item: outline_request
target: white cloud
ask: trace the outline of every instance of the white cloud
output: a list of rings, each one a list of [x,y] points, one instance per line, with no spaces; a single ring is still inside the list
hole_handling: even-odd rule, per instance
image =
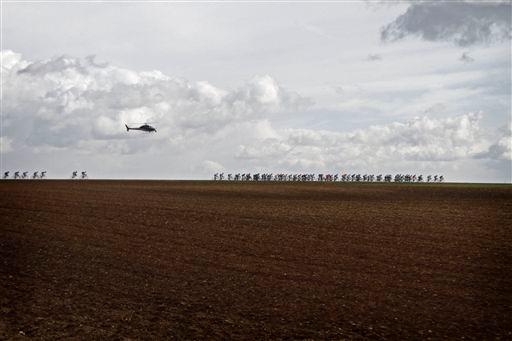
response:
[[[498,160],[512,161],[512,125],[509,125],[508,127],[500,129],[500,133],[497,140],[493,144],[489,146],[488,150],[477,155],[476,158],[488,158]]]
[[[419,117],[406,122],[397,122],[383,125],[379,125],[344,133],[306,129],[285,129],[280,132],[280,138],[264,139],[253,145],[240,145],[237,157],[249,159],[260,159],[262,167],[272,164],[289,169],[297,167],[304,171],[313,166],[317,170],[351,166],[360,169],[370,169],[377,165],[381,165],[405,162],[440,162],[470,159],[489,149],[490,141],[480,126],[482,113],[469,113],[459,116],[441,119],[437,119],[426,117]],[[486,156],[493,158],[498,156],[490,154]]]
[[[81,59],[65,56],[37,61],[27,61],[13,51],[2,51],[2,84],[4,92],[3,115],[9,138],[16,141],[17,145],[65,147],[72,149],[80,149],[97,146],[87,141],[106,140],[107,147],[100,147],[119,153],[135,152],[139,149],[131,146],[140,145],[139,139],[134,139],[134,134],[127,134],[123,124],[151,122],[162,128],[162,133],[151,136],[152,144],[164,147],[170,143],[166,136],[187,136],[192,140],[196,134],[212,134],[223,127],[237,122],[270,116],[308,106],[310,101],[280,86],[275,79],[268,75],[254,77],[245,84],[233,90],[221,89],[205,81],[194,83],[181,79],[170,77],[158,71],[140,72],[121,68],[103,63],[96,63],[92,57]],[[264,135],[272,134],[266,126],[260,124],[255,127]],[[23,125],[25,129],[7,129]]]
[[[489,151],[488,156],[491,158],[511,161],[512,159],[512,150],[511,146],[512,140],[510,136],[503,136],[503,137],[499,139],[496,143],[489,147]]]

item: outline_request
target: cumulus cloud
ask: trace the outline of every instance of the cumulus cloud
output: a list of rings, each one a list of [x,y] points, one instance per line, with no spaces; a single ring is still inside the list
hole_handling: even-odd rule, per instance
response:
[[[496,2],[436,1],[430,1],[428,2],[415,2],[410,5],[405,13],[396,18],[393,22],[383,27],[381,31],[381,40],[386,41],[395,41],[411,35],[416,36],[428,41],[450,41],[459,46],[468,46],[476,44],[485,44],[507,40],[511,38],[511,5],[510,1]]]
[[[18,146],[39,147],[44,146],[75,149],[99,148],[121,153],[136,153],[146,141],[153,146],[172,146],[176,140],[191,139],[200,134],[213,134],[227,125],[246,120],[263,119],[284,112],[299,110],[310,105],[310,100],[284,88],[270,75],[257,76],[235,89],[221,89],[205,81],[194,83],[166,75],[159,71],[135,71],[121,68],[105,63],[96,62],[93,55],[83,59],[66,56],[60,56],[46,60],[30,61],[23,59],[20,54],[8,50],[2,51],[3,121],[10,140],[16,141]],[[137,136],[125,132],[124,123],[157,122],[160,134]]]
[[[497,160],[501,160],[512,161],[512,125],[509,125],[508,127],[500,129],[500,133],[497,140],[489,146],[488,150],[485,151],[475,156],[478,158],[488,158]]]
[[[344,133],[306,129],[283,129],[279,138],[266,139],[255,145],[250,146],[244,145],[240,146],[237,156],[241,158],[259,159],[265,162],[272,158],[274,163],[284,168],[297,167],[307,170],[312,167],[318,170],[335,168],[350,165],[354,167],[369,167],[373,164],[383,164],[387,162],[416,161],[422,162],[445,161],[452,161],[473,158],[488,150],[490,143],[480,127],[482,113],[469,113],[460,116],[438,119],[425,116],[416,118],[406,122],[399,122],[383,125],[379,125]],[[496,158],[505,153],[500,143],[499,147],[489,147],[494,150],[499,148],[499,153],[489,154],[485,157]]]

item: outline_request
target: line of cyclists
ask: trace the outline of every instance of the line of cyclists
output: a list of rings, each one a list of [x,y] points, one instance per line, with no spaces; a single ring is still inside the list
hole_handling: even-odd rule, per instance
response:
[[[45,179],[47,171],[35,171],[30,177],[28,171],[22,172],[18,171],[14,172],[14,173],[11,179],[10,172],[11,171],[5,171],[3,175],[2,179],[26,180],[31,179]],[[79,176],[78,171],[73,171],[71,177],[71,179],[87,179],[88,177],[87,172],[83,170]]]
[[[305,181],[309,182],[313,181],[324,182],[403,182],[407,183],[414,182],[444,182],[444,175],[427,175],[427,176],[412,174],[398,174],[394,175],[388,174],[385,175],[381,174],[376,175],[372,174],[315,174],[311,173],[301,174],[296,174],[280,173],[276,174],[270,173],[234,173],[215,173],[213,176],[213,180],[218,181]]]
[[[23,179],[21,180],[30,179],[45,179],[47,171],[35,171],[30,177],[28,171],[21,172],[19,171],[15,171],[13,175],[12,179]],[[2,179],[10,179],[10,171],[5,171],[3,175]]]

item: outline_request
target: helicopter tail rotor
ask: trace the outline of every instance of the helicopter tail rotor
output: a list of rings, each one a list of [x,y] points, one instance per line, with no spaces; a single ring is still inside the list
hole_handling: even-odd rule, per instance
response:
[[[125,124],[125,126],[127,130],[127,132],[131,129]]]

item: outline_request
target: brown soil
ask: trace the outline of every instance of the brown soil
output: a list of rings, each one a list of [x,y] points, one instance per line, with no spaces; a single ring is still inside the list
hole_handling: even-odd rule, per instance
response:
[[[0,339],[39,337],[46,339],[73,337],[89,339],[105,338],[256,339],[306,338],[321,339],[359,338],[421,339],[426,338],[512,339],[512,186],[491,186],[310,183],[233,183],[158,181],[0,181]]]

